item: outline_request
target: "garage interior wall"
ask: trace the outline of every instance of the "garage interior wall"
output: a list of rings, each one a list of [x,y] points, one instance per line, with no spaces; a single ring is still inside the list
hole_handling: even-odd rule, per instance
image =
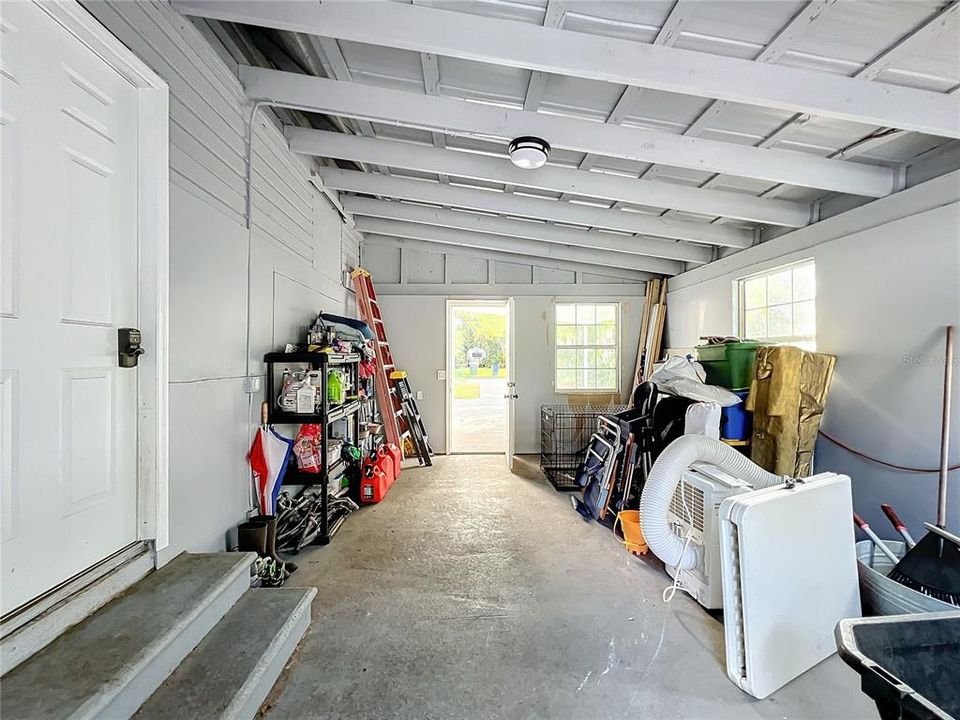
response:
[[[352,310],[352,295],[343,286],[342,269],[356,263],[358,245],[327,201],[309,182],[306,164],[290,152],[272,115],[259,111],[254,125],[253,160],[252,235],[245,224],[245,131],[250,113],[238,80],[194,26],[164,3],[84,2],[91,13],[170,85],[170,280],[169,498],[170,544],[161,554],[161,562],[183,551],[224,551],[226,530],[243,520],[249,507],[249,470],[246,457],[259,416],[262,393],[244,393],[246,342],[249,330],[251,374],[263,373],[262,354],[301,337],[309,318],[319,310],[341,313]],[[247,250],[251,252],[251,271],[248,285]]]
[[[621,305],[621,340],[620,367],[621,389],[628,388],[634,370],[645,292],[645,283],[623,284],[620,280],[582,273],[578,285],[573,271],[542,268],[519,263],[504,263],[460,255],[405,249],[402,263],[405,283],[400,283],[401,261],[397,248],[376,247],[363,248],[363,264],[373,275],[397,366],[408,372],[413,389],[423,392],[423,400],[418,402],[435,452],[446,452],[445,425],[445,402],[446,382],[437,378],[437,371],[446,369],[446,304],[448,299],[514,298],[515,346],[512,353],[516,366],[515,444],[517,454],[540,453],[539,414],[541,404],[565,403],[571,396],[554,393],[554,300],[594,301],[618,301]],[[431,294],[402,294],[405,285],[420,290],[431,285]]]
[[[701,336],[737,334],[734,289],[737,278],[807,258],[815,259],[817,286],[817,350],[838,356],[837,365],[822,429],[865,454],[905,466],[936,468],[939,456],[945,324],[960,324],[960,237],[960,172],[953,172],[913,188],[789,234],[672,279],[668,296],[667,347],[693,347]],[[855,508],[875,527],[885,527],[879,503],[891,503],[910,528],[936,516],[937,473],[915,474],[888,469],[860,459],[820,437],[817,444],[815,470],[848,474],[853,480]],[[952,472],[947,525],[960,523],[960,485],[957,472]],[[952,425],[951,458],[960,446],[960,426]],[[960,387],[954,384],[953,406],[960,407]]]

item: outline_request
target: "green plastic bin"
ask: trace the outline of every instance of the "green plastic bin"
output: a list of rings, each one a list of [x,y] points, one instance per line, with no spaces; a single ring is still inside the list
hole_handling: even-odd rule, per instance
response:
[[[749,388],[753,379],[756,355],[759,343],[747,341],[712,345],[696,346],[697,356],[706,373],[706,383],[723,387],[733,390],[743,390]]]
[[[735,390],[749,389],[753,380],[757,350],[760,343],[749,342],[729,343],[725,345],[727,360],[730,366],[730,376],[731,382],[730,389]]]

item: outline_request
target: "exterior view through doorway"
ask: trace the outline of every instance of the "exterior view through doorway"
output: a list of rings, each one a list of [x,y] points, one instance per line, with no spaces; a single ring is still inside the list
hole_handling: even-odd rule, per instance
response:
[[[510,303],[504,300],[452,300],[448,302],[447,323],[447,448],[450,453],[480,453],[499,454],[506,453],[508,448],[508,397],[513,395],[509,349]]]

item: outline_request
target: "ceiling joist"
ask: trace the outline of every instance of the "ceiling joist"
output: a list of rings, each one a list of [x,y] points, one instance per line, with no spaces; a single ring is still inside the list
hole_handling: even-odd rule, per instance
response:
[[[624,232],[738,248],[748,247],[753,242],[753,232],[729,226],[660,218],[659,216],[593,207],[480,189],[451,186],[417,179],[375,175],[357,171],[324,169],[320,173],[325,186],[336,190],[409,200],[527,218],[537,219]],[[653,246],[666,248],[677,243],[659,241]]]
[[[720,190],[702,190],[668,182],[650,181],[639,182],[634,178],[606,173],[590,172],[550,165],[533,171],[517,168],[508,159],[449,149],[439,149],[411,143],[288,126],[285,130],[291,151],[300,154],[365,163],[381,163],[390,167],[490,182],[665,209],[672,208],[709,217],[721,216],[753,222],[790,227],[801,227],[809,223],[812,210],[808,204],[781,200],[759,199],[747,194]]]
[[[511,219],[435,207],[357,197],[343,197],[342,201],[346,210],[356,218],[368,217],[419,223],[474,232],[483,232],[503,236],[529,239],[603,251],[617,252],[703,264],[712,260],[712,251],[708,248],[670,241],[634,237],[562,227],[545,223]]]
[[[842,76],[645,43],[401,3],[381,3],[373,13],[367,3],[226,2],[203,0],[179,0],[173,4],[183,13],[211,18],[470,60],[772,108],[873,125],[897,128],[960,139],[960,107],[956,98],[945,94],[887,84],[866,83]]]
[[[673,276],[683,271],[684,266],[682,262],[622,253],[500,235],[481,232],[466,232],[456,229],[403,221],[366,217],[357,217],[357,229],[366,234],[371,233],[401,238],[408,238],[517,254],[604,266],[611,270],[615,268]]]
[[[363,242],[364,248],[397,247],[405,249],[437,253],[452,254],[510,263],[523,263],[547,269],[596,274],[631,282],[642,282],[655,276],[649,273],[608,267],[604,265],[573,262],[538,256],[533,256],[439,243],[423,240],[387,237],[370,233],[366,235]]]
[[[262,68],[240,66],[240,77],[249,98],[268,102],[274,105],[430,130],[440,130],[448,134],[506,140],[525,135],[543,136],[551,145],[569,150],[715,172],[872,197],[884,196],[893,191],[894,173],[892,169],[842,161],[824,159],[799,152],[748,147],[696,138],[685,138],[634,128],[600,124],[586,120],[510,109],[445,97],[436,97]]]

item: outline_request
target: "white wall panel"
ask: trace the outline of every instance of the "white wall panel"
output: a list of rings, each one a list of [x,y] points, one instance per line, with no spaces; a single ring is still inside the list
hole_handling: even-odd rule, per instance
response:
[[[858,450],[893,463],[922,467],[937,466],[943,367],[943,327],[948,324],[960,325],[960,245],[957,238],[960,216],[956,179],[942,178],[919,187],[742,252],[723,261],[725,267],[708,272],[695,270],[670,281],[676,288],[668,294],[668,345],[689,348],[703,335],[727,335],[736,333],[733,286],[737,278],[796,260],[815,258],[817,275],[817,349],[837,356],[837,365],[824,419],[824,429]],[[852,477],[855,507],[874,527],[889,527],[879,510],[880,503],[891,503],[915,533],[935,517],[936,474],[908,474],[866,463],[820,437],[817,444],[816,470],[846,473]],[[960,490],[954,482],[948,502],[948,526],[960,524]],[[951,448],[960,447],[960,427],[954,426]],[[960,407],[960,388],[955,387],[954,408]],[[950,463],[957,464],[958,454],[953,450]]]
[[[194,26],[163,2],[104,2],[99,0],[82,4],[170,85],[170,491],[171,543],[163,556],[171,557],[182,550],[223,550],[227,531],[244,517],[249,499],[247,455],[262,398],[243,393],[247,329],[249,322],[251,375],[263,374],[262,354],[280,345],[301,340],[300,333],[316,311],[354,312],[352,297],[341,284],[342,268],[357,263],[357,239],[345,237],[339,216],[308,180],[308,168],[302,159],[291,154],[269,111],[258,112],[254,126],[253,152],[252,235],[245,226],[246,128],[250,111],[237,78]],[[248,285],[248,246],[251,260]]]

